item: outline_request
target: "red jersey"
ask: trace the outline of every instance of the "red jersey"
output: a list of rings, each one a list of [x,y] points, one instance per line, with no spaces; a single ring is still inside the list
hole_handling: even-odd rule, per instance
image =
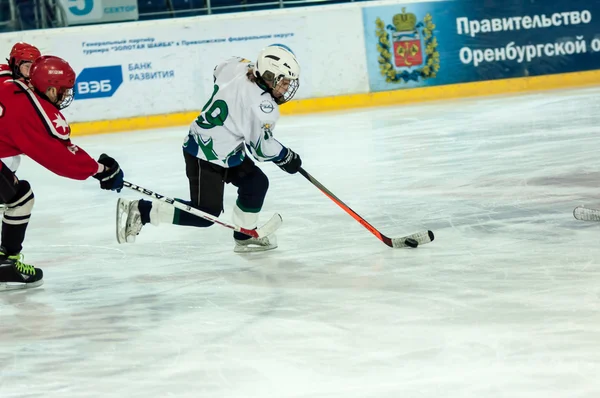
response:
[[[50,102],[36,93],[23,82],[10,79],[5,81],[0,77],[0,158],[24,154],[54,173],[61,176],[78,180],[84,180],[98,172],[102,167],[82,149],[71,143],[70,138],[70,127],[59,110]]]
[[[0,83],[1,83],[9,79],[12,79],[12,72],[8,64],[0,64]]]

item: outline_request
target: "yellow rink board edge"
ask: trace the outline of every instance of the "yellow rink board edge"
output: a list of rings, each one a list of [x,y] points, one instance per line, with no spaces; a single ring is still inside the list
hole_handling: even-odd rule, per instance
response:
[[[282,106],[280,110],[282,115],[296,115],[332,111],[339,111],[356,108],[397,105],[426,101],[444,100],[456,98],[528,92],[533,91],[577,87],[600,84],[600,70],[591,71],[499,80],[399,90],[372,93],[316,98],[293,101]],[[166,114],[110,120],[86,122],[76,122],[71,124],[72,136],[77,136],[182,126],[188,126],[197,116],[199,111]]]

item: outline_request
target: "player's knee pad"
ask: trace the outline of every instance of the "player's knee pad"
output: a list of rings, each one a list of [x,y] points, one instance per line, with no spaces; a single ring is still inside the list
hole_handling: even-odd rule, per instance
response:
[[[12,225],[19,225],[28,223],[34,204],[34,196],[30,184],[26,181],[20,181],[17,185],[16,193],[11,200],[7,201],[6,208],[4,213],[3,222]]]
[[[265,197],[269,187],[269,182],[268,178],[261,169],[257,167],[252,175],[252,183],[254,188],[255,194]]]
[[[249,209],[256,212],[261,209],[269,187],[269,181],[266,175],[257,166],[254,172],[246,176],[243,181],[239,186],[238,193],[238,203],[243,210]]]

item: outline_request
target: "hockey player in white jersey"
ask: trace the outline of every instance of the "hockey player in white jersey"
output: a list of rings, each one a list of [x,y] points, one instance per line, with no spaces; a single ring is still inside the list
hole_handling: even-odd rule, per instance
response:
[[[260,162],[271,161],[290,174],[296,173],[301,165],[300,156],[273,138],[273,131],[280,114],[279,107],[293,98],[299,86],[300,67],[293,52],[284,45],[271,45],[261,51],[255,64],[243,58],[232,58],[216,66],[214,72],[214,85],[212,95],[203,108],[201,113],[192,124],[183,145],[183,152],[190,189],[191,201],[187,204],[218,217],[223,210],[224,184],[232,184],[238,188],[238,197],[233,210],[233,223],[248,230],[256,228],[259,216],[269,186],[268,177],[253,163],[247,152]],[[149,223],[156,225],[163,223],[201,227],[209,227],[212,223],[162,202],[154,202],[141,199],[133,201],[119,199],[117,206],[117,237],[119,243],[134,242],[143,225]],[[263,238],[253,238],[238,232],[234,232],[235,252],[271,250],[277,247],[275,236],[271,235]]]

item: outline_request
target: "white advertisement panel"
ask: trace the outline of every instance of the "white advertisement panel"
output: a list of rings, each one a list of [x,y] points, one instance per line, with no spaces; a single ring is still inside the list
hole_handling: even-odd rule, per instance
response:
[[[26,41],[39,47],[43,54],[51,54],[65,58],[78,74],[75,101],[65,112],[70,121],[91,121],[200,110],[212,91],[212,72],[216,64],[232,56],[241,56],[253,60],[263,47],[275,43],[285,44],[294,51],[301,65],[301,83],[297,99],[363,92],[368,92],[362,18],[359,7],[313,7],[300,10],[287,10],[172,19],[147,22],[139,22],[22,32],[0,35],[0,53],[8,54],[15,41]]]

